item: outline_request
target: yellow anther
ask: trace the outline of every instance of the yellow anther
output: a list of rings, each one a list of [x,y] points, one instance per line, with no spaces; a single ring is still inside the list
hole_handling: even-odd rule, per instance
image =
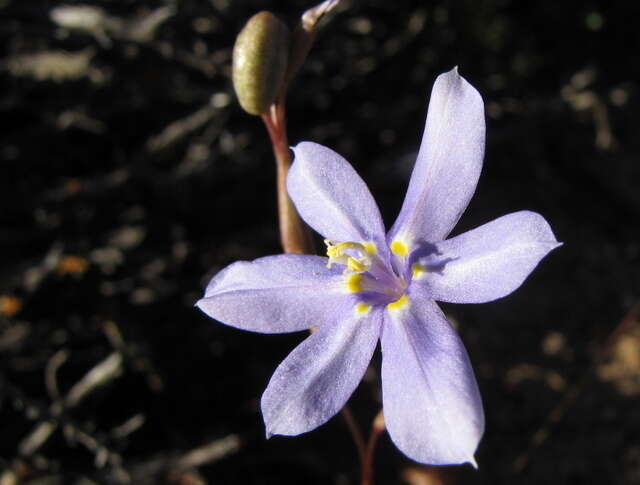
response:
[[[393,253],[399,256],[406,256],[409,252],[407,245],[401,241],[397,240],[396,240],[391,243],[390,248]]]
[[[327,246],[327,255],[331,257],[336,256],[341,254],[348,249],[363,250],[364,246],[361,244],[353,242],[341,242],[334,245],[330,240],[325,239],[324,241]]]
[[[330,258],[336,258],[340,256],[341,255],[341,251],[339,245],[333,246],[327,241],[325,241],[325,244],[327,244],[327,256]]]
[[[352,272],[355,273],[362,273],[366,271],[367,271],[368,267],[365,263],[360,260],[356,259],[352,257],[349,257],[347,261],[347,269]]]
[[[359,274],[353,274],[348,277],[346,283],[347,288],[350,293],[357,293],[362,291],[362,282],[363,276]]]
[[[366,242],[368,243],[363,244],[363,246],[365,250],[368,254],[374,255],[378,253],[375,243],[370,242]]]
[[[387,304],[386,308],[391,311],[396,311],[401,309],[405,307],[409,304],[409,298],[405,295],[404,295],[397,300],[388,304]]]
[[[371,309],[371,305],[364,303],[358,303],[355,307],[355,312],[358,314],[362,315],[368,313]]]
[[[333,264],[341,264],[346,266],[345,273],[362,273],[368,271],[371,266],[371,262],[367,254],[365,246],[359,243],[351,242],[342,242],[334,245],[328,240],[324,240],[327,247],[327,255],[329,259],[326,267],[331,268]]]
[[[415,279],[419,278],[422,275],[426,272],[426,268],[422,266],[422,265],[418,263],[414,263],[412,266],[412,278]]]

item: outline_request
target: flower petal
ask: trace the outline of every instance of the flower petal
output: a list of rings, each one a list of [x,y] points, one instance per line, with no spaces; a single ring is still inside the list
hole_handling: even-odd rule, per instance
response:
[[[205,313],[220,322],[242,329],[265,333],[277,333],[298,331],[330,322],[336,305],[354,298],[345,291],[344,278],[339,270],[326,268],[327,259],[316,256],[288,254],[261,258],[251,262],[241,261],[228,266],[213,278],[206,289],[205,296],[195,304]]]
[[[453,238],[435,245],[437,253],[429,258],[434,270],[425,272],[416,283],[428,286],[433,299],[440,301],[459,303],[481,303],[491,301],[505,296],[517,289],[543,258],[552,250],[560,246],[546,220],[539,214],[528,211],[521,211],[507,215]]]
[[[480,93],[454,70],[438,76],[432,91],[423,139],[400,214],[389,234],[389,241],[400,240],[410,248],[418,241],[435,242],[443,240],[453,228],[467,206],[475,190],[482,166],[485,141],[484,105]]]
[[[401,451],[418,462],[436,465],[468,463],[476,464],[473,456],[484,430],[484,417],[481,400],[472,368],[466,351],[456,332],[450,325],[436,304],[422,295],[410,292],[408,306],[399,310],[386,312],[382,332],[382,385],[385,422],[392,440]]]
[[[287,183],[288,192],[302,218],[319,233],[329,240],[340,242],[351,241],[360,243],[373,241],[378,245],[378,249],[386,248],[383,222],[378,208],[367,186],[349,163],[337,153],[321,145],[310,142],[303,142],[293,148],[295,159],[288,176]]]
[[[343,307],[343,319],[331,325],[321,327],[304,341],[279,365],[262,397],[261,406],[268,437],[275,434],[286,435],[297,435],[311,430],[323,424],[342,408],[361,380],[368,366],[378,341],[382,317],[380,309],[371,309],[367,312],[359,314],[353,306]]]

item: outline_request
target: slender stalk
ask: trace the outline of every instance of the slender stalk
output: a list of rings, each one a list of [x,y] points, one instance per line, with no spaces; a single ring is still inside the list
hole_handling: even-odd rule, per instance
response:
[[[364,457],[361,461],[361,485],[374,485],[374,467],[375,451],[378,440],[380,436],[385,430],[385,426],[383,413],[381,410],[373,420],[371,430],[364,455]]]
[[[261,116],[267,128],[271,141],[274,155],[276,160],[277,178],[278,217],[282,249],[287,253],[305,253],[310,254],[314,252],[311,236],[296,210],[286,190],[286,177],[291,164],[291,157],[287,137],[285,111],[283,102],[272,106],[270,111]]]
[[[362,468],[366,455],[366,447],[364,437],[348,405],[346,403],[341,412],[341,413],[350,432],[357,450],[361,466]]]

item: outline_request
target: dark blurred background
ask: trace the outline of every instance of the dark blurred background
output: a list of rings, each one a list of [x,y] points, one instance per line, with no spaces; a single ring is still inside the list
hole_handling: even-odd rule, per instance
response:
[[[239,332],[210,320],[193,308],[210,276],[231,262],[280,252],[275,218],[274,161],[262,122],[239,109],[230,84],[231,47],[244,22],[259,9],[272,9],[292,26],[313,1],[181,0],[118,0],[108,1],[0,0],[0,484],[357,484],[359,473],[355,449],[340,416],[308,435],[266,441],[258,401],[272,371],[305,334],[270,336]],[[542,212],[565,245],[550,255],[516,293],[492,304],[444,307],[469,349],[485,404],[487,428],[477,454],[478,472],[467,466],[435,470],[412,464],[383,435],[376,456],[377,484],[533,484],[640,484],[640,327],[637,304],[640,298],[640,153],[638,32],[640,1],[373,1],[345,2],[327,21],[289,95],[290,142],[309,140],[329,145],[350,160],[368,183],[390,225],[400,206],[421,136],[429,94],[436,75],[455,66],[484,96],[487,116],[487,152],[478,191],[455,234],[517,209]],[[357,420],[366,428],[379,408],[379,359],[350,402]]]

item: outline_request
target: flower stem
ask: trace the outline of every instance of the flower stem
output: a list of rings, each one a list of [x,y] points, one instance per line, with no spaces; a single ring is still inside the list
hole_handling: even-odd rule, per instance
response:
[[[286,177],[291,164],[291,159],[287,136],[285,110],[284,103],[279,103],[271,106],[271,110],[261,116],[267,128],[271,141],[274,155],[276,160],[278,212],[281,243],[283,248],[286,253],[312,254],[314,252],[312,240],[308,230],[298,214],[286,190]]]
[[[366,455],[366,447],[364,438],[359,426],[347,404],[341,409],[341,413],[350,432],[357,450],[361,466],[362,468]]]
[[[363,460],[361,460],[361,485],[374,485],[374,470],[373,466],[375,457],[375,450],[379,437],[385,430],[385,425],[382,409],[376,416],[373,421]]]

